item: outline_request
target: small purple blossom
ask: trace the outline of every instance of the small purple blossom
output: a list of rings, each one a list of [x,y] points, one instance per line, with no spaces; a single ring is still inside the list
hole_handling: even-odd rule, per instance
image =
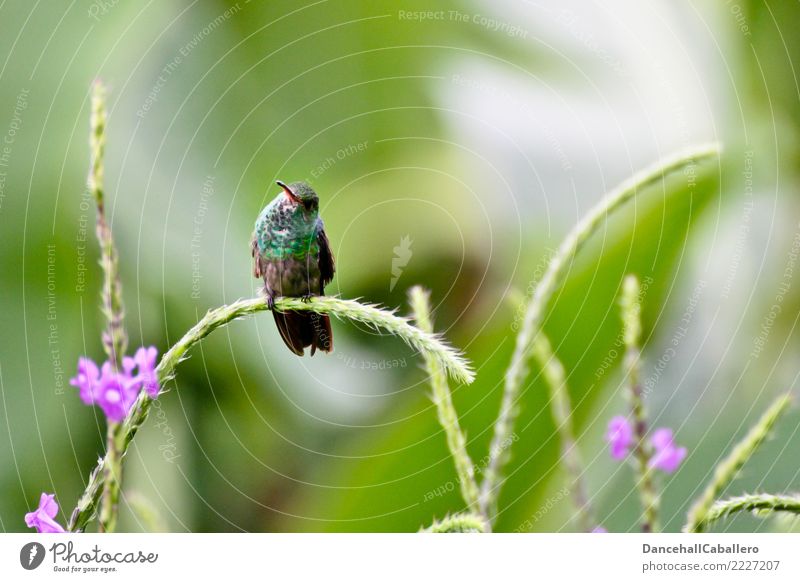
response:
[[[655,451],[653,456],[650,461],[649,466],[652,468],[657,468],[669,473],[673,473],[679,466],[688,453],[686,447],[676,447],[673,438],[673,431],[668,428],[661,428],[655,431],[651,439],[651,443]]]
[[[651,435],[650,442],[654,451],[653,455],[649,462],[649,468],[659,469],[668,473],[672,473],[676,470],[687,455],[687,449],[683,447],[677,447],[674,442],[673,431],[668,428],[659,428]],[[609,442],[611,457],[618,460],[623,459],[635,444],[633,425],[623,416],[619,415],[614,417],[609,423],[605,439]]]
[[[609,423],[607,432],[605,437],[609,444],[612,458],[619,460],[625,457],[634,443],[633,434],[633,428],[629,421],[624,417],[620,415],[613,417]]]
[[[110,362],[104,362],[100,382],[101,389],[95,402],[104,412],[107,418],[114,421],[122,421],[138,395],[139,387],[134,378],[124,371],[120,373],[115,372]]]
[[[39,505],[36,510],[25,515],[25,523],[32,528],[36,528],[39,533],[65,533],[65,529],[54,520],[60,508],[54,498],[54,494],[41,493]]]
[[[602,525],[598,525],[590,532],[593,533],[608,533],[608,530],[604,527]]]
[[[156,397],[160,389],[155,368],[157,356],[156,347],[140,347],[133,357],[123,357],[122,370],[116,370],[110,361],[106,361],[100,369],[90,358],[80,357],[78,364],[78,374],[70,380],[70,384],[79,388],[81,398],[86,405],[98,405],[109,420],[118,422],[124,419],[142,389],[152,398]]]
[[[142,383],[142,386],[150,397],[155,399],[160,389],[156,372],[157,349],[153,346],[145,348],[144,346],[139,348],[135,354],[133,359],[138,368],[138,377]]]
[[[84,403],[90,405],[95,402],[97,395],[97,390],[100,373],[96,364],[90,359],[82,356],[78,361],[78,372],[77,376],[71,379],[70,384],[79,388],[79,394]]]

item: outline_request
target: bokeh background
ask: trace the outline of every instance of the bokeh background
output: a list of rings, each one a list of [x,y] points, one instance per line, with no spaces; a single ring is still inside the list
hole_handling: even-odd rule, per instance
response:
[[[546,328],[568,371],[585,474],[598,518],[611,532],[635,530],[638,507],[630,469],[609,459],[602,437],[608,419],[626,409],[620,385],[617,293],[626,272],[646,278],[644,373],[652,388],[646,402],[654,425],[672,427],[690,455],[676,475],[662,479],[664,526],[676,531],[712,468],[778,391],[797,387],[800,217],[797,199],[800,97],[797,75],[799,3],[769,0],[679,1],[257,2],[88,0],[56,2],[6,0],[0,3],[0,306],[0,530],[20,532],[41,491],[55,492],[65,521],[104,445],[104,421],[67,383],[81,354],[101,360],[98,251],[93,235],[94,210],[86,193],[90,83],[100,77],[110,86],[106,177],[109,212],[120,256],[131,345],[155,344],[162,353],[209,308],[256,293],[248,246],[254,218],[277,191],[273,181],[307,179],[316,188],[339,267],[329,292],[405,309],[406,289],[422,283],[434,293],[437,327],[476,364],[477,382],[452,388],[474,461],[485,456],[519,317],[517,310],[566,232],[610,187],[663,155],[699,142],[721,141],[725,149],[721,163],[702,173],[689,193],[684,179],[653,189],[611,221],[571,266],[569,279],[548,313]],[[412,531],[462,507],[454,471],[417,356],[395,339],[334,321],[335,354],[299,359],[283,346],[268,314],[215,332],[181,367],[127,456],[122,531]],[[535,368],[522,393],[508,480],[500,499],[499,531],[570,531],[575,527],[545,389]],[[784,491],[800,488],[799,413],[794,408],[728,491]],[[786,530],[795,523],[742,516],[721,526],[727,530]]]

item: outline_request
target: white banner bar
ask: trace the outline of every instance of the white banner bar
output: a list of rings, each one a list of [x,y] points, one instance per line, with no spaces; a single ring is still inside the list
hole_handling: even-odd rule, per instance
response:
[[[111,535],[7,534],[0,536],[0,580],[100,579],[119,581],[163,580],[170,576],[199,576],[201,580],[300,580],[353,581],[478,580],[555,580],[560,579],[619,582],[629,580],[800,580],[800,534],[715,534],[693,535],[669,534],[489,534],[115,534]]]

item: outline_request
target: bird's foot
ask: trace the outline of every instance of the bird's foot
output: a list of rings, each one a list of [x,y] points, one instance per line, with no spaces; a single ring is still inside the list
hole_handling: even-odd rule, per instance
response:
[[[310,303],[312,299],[315,296],[312,294],[307,294],[300,297],[301,301],[305,303]]]
[[[275,300],[273,296],[268,294],[266,299],[268,310],[273,310],[274,308]]]

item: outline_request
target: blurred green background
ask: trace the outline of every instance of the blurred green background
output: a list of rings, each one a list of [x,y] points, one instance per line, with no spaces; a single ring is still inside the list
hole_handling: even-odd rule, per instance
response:
[[[598,519],[611,531],[635,530],[638,510],[631,471],[609,459],[602,437],[607,421],[626,408],[620,387],[617,298],[621,279],[630,271],[652,279],[645,301],[647,405],[655,426],[671,426],[690,453],[680,472],[662,480],[665,528],[676,531],[715,462],[742,435],[776,392],[797,386],[798,281],[795,277],[800,99],[796,69],[800,4],[793,2],[421,2],[38,1],[6,0],[0,4],[0,265],[0,530],[19,531],[41,491],[55,492],[65,521],[104,445],[104,420],[67,383],[81,354],[101,360],[98,251],[93,235],[94,209],[86,195],[89,84],[99,77],[110,86],[106,178],[109,213],[120,254],[131,346],[155,344],[161,353],[211,307],[256,293],[247,243],[258,211],[278,192],[273,181],[308,179],[316,189],[339,269],[328,292],[405,309],[405,291],[415,283],[432,289],[438,328],[476,364],[477,382],[452,388],[474,460],[485,457],[518,320],[516,297],[526,294],[566,232],[608,189],[658,157],[695,143],[719,140],[726,148],[721,165],[701,174],[690,194],[683,178],[654,189],[612,220],[570,268],[570,279],[552,306],[545,325],[568,370],[587,482]],[[393,338],[334,321],[335,354],[299,360],[283,346],[268,314],[215,332],[184,364],[132,446],[126,464],[122,531],[412,531],[462,507],[451,460],[431,405],[419,357]],[[522,395],[509,477],[501,496],[497,531],[571,531],[572,507],[559,493],[566,483],[545,390],[535,369]],[[793,409],[728,492],[789,491],[800,487],[798,412]],[[745,516],[723,524],[726,530],[784,530],[794,524]],[[141,517],[141,506],[158,515],[155,524]]]

